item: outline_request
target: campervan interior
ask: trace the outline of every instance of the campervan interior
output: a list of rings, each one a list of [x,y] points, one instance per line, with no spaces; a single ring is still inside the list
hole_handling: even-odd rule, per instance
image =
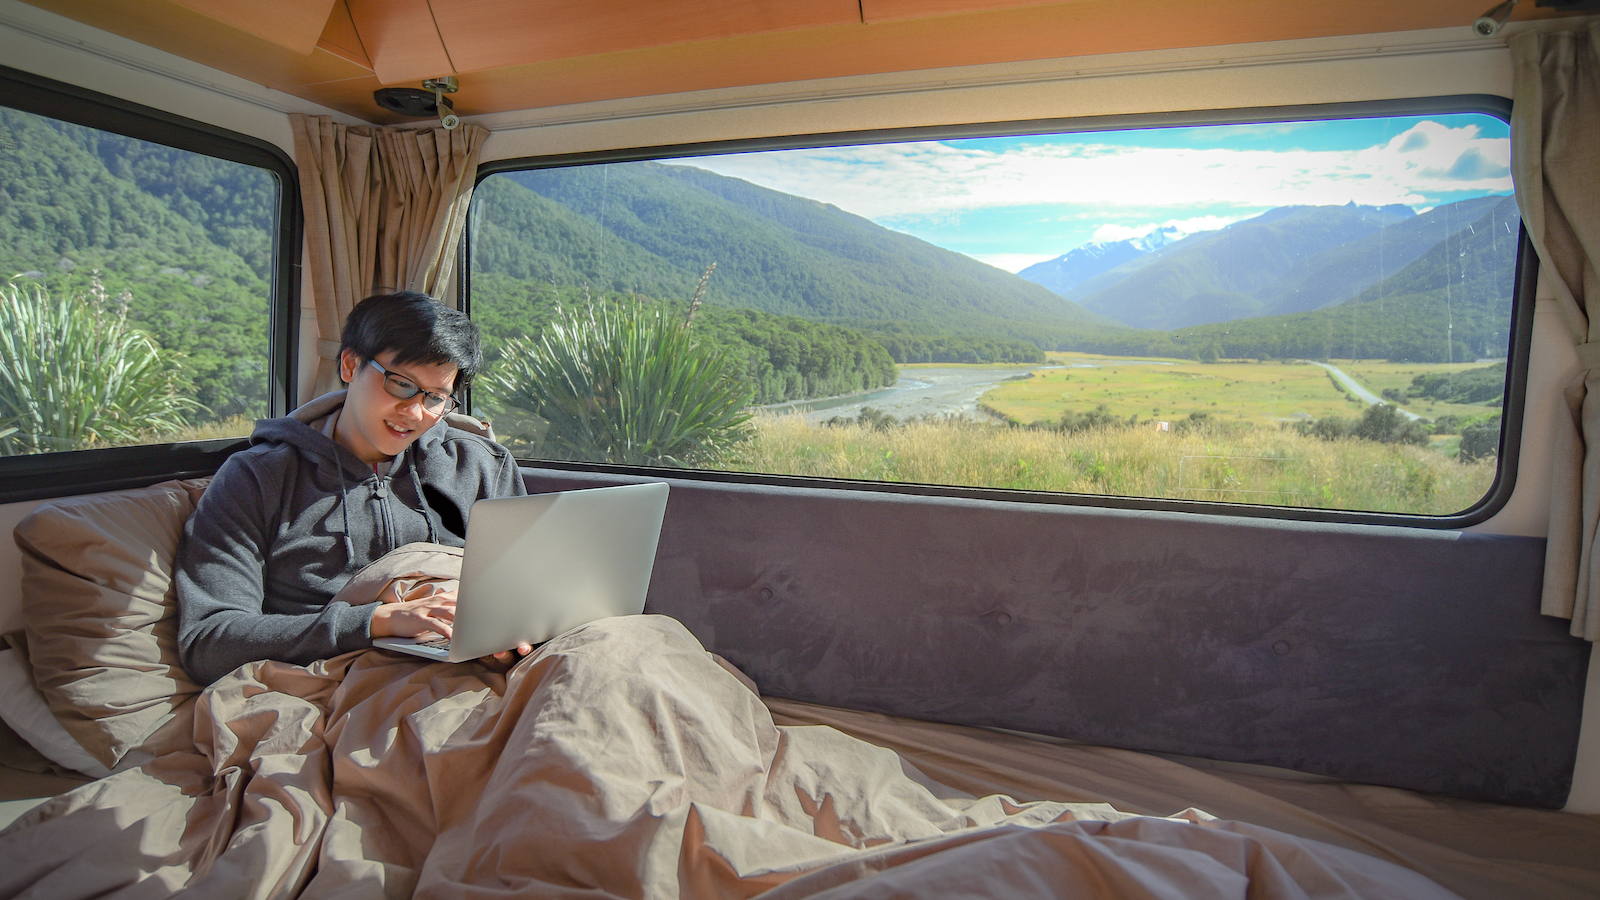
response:
[[[1522,35],[1570,34],[1592,67],[1600,4],[1486,0],[0,0],[0,257],[12,337],[0,360],[0,626],[14,646],[8,695],[43,698],[79,745],[115,662],[51,670],[50,592],[69,576],[112,592],[119,577],[156,605],[128,628],[170,640],[170,548],[205,481],[248,433],[337,385],[338,297],[423,288],[483,323],[491,365],[463,401],[516,453],[530,491],[666,480],[672,486],[646,612],[673,618],[758,688],[779,726],[827,725],[898,752],[925,780],[974,795],[1111,805],[1122,813],[1169,817],[1187,808],[1382,858],[1467,896],[1600,896],[1600,671],[1592,621],[1547,614],[1552,514],[1584,502],[1571,396],[1584,396],[1582,289],[1595,287],[1593,260],[1558,273],[1525,230],[1596,205],[1530,214],[1515,157],[1539,150],[1512,104],[1536,72],[1513,52]],[[679,417],[723,403],[680,448],[657,453],[585,448],[535,386],[554,382],[560,347],[642,318],[719,348],[704,400],[636,399]],[[61,805],[40,807],[91,776],[125,779],[172,737],[168,697],[138,700],[134,737],[42,764],[10,717],[0,791],[0,854],[38,847],[50,821],[94,823]],[[146,368],[179,374],[105,388],[72,414],[99,424],[43,437],[39,394],[61,392],[98,350],[33,342],[19,322],[43,309],[84,309]],[[321,190],[347,175],[353,142],[424,133],[441,161],[410,200]],[[148,868],[87,884],[82,895],[219,876],[170,868],[192,818],[163,825],[124,805],[96,820],[109,831],[177,829]],[[815,847],[763,862],[759,878],[728,854],[738,889],[681,874],[683,896],[750,896],[789,880],[794,897]],[[321,854],[262,896],[288,896],[333,871],[333,829]],[[392,894],[443,890],[454,869],[381,876]],[[448,852],[477,861],[516,833],[486,827]],[[78,570],[96,540],[116,532],[135,548],[116,550],[109,570]],[[1571,135],[1596,134],[1600,100],[1561,106]],[[69,896],[66,862],[15,896]],[[117,502],[152,516],[76,530]],[[969,461],[912,464],[919,439]],[[1274,259],[1271,278],[1209,269]],[[626,364],[655,373],[666,352]]]

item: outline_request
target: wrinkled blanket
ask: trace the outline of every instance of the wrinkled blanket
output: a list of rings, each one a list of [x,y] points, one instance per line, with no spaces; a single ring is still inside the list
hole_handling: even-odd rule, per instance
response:
[[[663,897],[1311,897],[1428,898],[1453,896],[1416,873],[1362,854],[1191,811],[1177,818],[1134,817],[1102,804],[1022,803],[997,795],[975,799],[934,783],[886,751],[824,726],[777,727],[758,697],[671,618],[640,616],[601,621],[566,633],[507,671],[487,663],[445,664],[382,651],[358,652],[306,667],[257,662],[215,683],[194,705],[192,729],[152,762],[54,798],[0,834],[0,896],[9,897]]]

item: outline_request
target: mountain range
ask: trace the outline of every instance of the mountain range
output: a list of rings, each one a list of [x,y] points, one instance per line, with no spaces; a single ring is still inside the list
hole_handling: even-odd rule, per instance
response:
[[[1513,198],[1493,195],[1441,206],[1419,215],[1405,205],[1279,207],[1219,230],[1181,235],[1169,229],[1131,240],[1088,244],[1024,272],[1066,293],[884,228],[833,206],[687,166],[642,162],[504,173],[483,181],[473,206],[473,272],[522,283],[573,284],[663,298],[688,298],[705,266],[717,262],[705,302],[846,325],[878,338],[899,361],[916,361],[943,336],[1024,341],[1043,349],[1172,355],[1329,356],[1339,346],[1367,357],[1428,360],[1504,354],[1518,226]],[[1370,300],[1381,310],[1382,329],[1378,319],[1363,312]],[[991,351],[983,359],[1021,358]]]
[[[1035,282],[1064,297],[1068,297],[1073,288],[1082,282],[1155,251],[1181,237],[1181,233],[1175,226],[1162,226],[1136,238],[1107,242],[1094,241],[1083,245],[1053,259],[1032,265],[1018,272],[1019,277]]]
[[[1108,244],[1092,243],[1018,273],[1129,327],[1167,331],[1201,325],[1324,309],[1351,300],[1370,287],[1398,275],[1428,251],[1502,206],[1500,218],[1516,217],[1510,197],[1488,196],[1437,207],[1419,216],[1406,206],[1298,206],[1277,208],[1216,231],[1196,233],[1170,243],[1157,231],[1155,245],[1146,249],[1139,239]],[[1073,280],[1059,276],[1070,264],[1087,276]]]
[[[1295,358],[1368,358],[1429,362],[1457,362],[1506,355],[1510,335],[1515,253],[1520,240],[1520,221],[1513,197],[1491,198],[1497,202],[1479,217],[1454,228],[1447,211],[1443,228],[1450,233],[1389,277],[1371,284],[1347,301],[1315,310],[1204,325],[1171,332],[1174,341],[1223,356]]]

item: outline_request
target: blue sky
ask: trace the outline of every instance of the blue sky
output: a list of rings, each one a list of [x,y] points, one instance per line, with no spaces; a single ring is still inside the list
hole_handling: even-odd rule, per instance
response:
[[[1011,271],[1060,255],[1090,241],[1134,238],[1157,227],[1174,226],[1184,233],[1214,229],[1285,205],[1404,204],[1420,212],[1441,204],[1511,190],[1508,126],[1487,115],[1457,115],[1172,128],[1078,134],[985,138],[737,154],[682,160],[688,164],[831,204],[892,228]]]

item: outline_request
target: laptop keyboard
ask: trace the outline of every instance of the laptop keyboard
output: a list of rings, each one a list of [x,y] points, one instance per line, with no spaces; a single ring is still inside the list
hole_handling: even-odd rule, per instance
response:
[[[414,640],[418,645],[441,649],[448,650],[450,646],[450,638],[442,635],[435,635],[430,638],[419,637]]]

